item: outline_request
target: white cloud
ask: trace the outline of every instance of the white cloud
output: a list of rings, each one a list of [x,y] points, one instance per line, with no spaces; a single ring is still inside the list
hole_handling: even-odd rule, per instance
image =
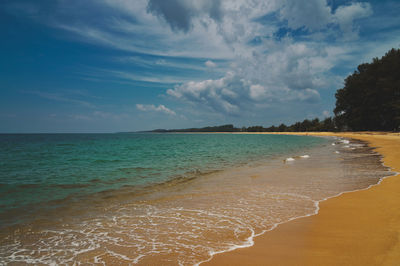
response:
[[[203,0],[103,0],[102,3],[110,10],[122,15],[108,16],[103,19],[104,25],[100,25],[82,19],[77,22],[66,23],[56,19],[53,25],[75,34],[81,40],[130,52],[147,54],[145,57],[128,55],[124,64],[132,63],[150,71],[140,73],[127,71],[125,66],[119,70],[108,70],[108,75],[123,80],[143,81],[157,83],[170,83],[167,95],[182,102],[186,106],[202,107],[198,112],[205,110],[226,115],[247,115],[249,110],[268,108],[288,103],[298,102],[305,105],[319,103],[323,90],[337,89],[344,77],[331,73],[341,64],[351,65],[360,54],[354,55],[355,50],[347,41],[356,39],[358,31],[356,25],[357,20],[372,15],[372,6],[364,2],[354,2],[338,7],[334,12],[326,0],[227,0],[221,1]],[[175,112],[163,106],[137,104],[136,109],[143,111],[161,112],[175,116]],[[155,66],[190,70],[201,74],[190,76],[178,76],[182,71],[161,71],[156,75],[151,71]],[[288,34],[280,39],[276,38],[276,33],[286,26],[293,30],[304,29],[301,38]],[[314,113],[320,113],[329,107],[324,107]],[[175,62],[171,57],[180,57]]]
[[[259,0],[206,0],[202,1],[192,0],[104,0],[96,2],[99,10],[104,10],[104,4],[109,12],[105,13],[101,23],[92,23],[99,20],[84,19],[85,16],[90,17],[93,13],[85,12],[96,8],[81,8],[80,16],[64,14],[70,10],[70,6],[85,7],[95,3],[83,3],[72,0],[67,2],[61,1],[57,2],[57,8],[49,17],[48,25],[60,28],[73,33],[81,40],[111,47],[122,50],[155,55],[237,60],[238,57],[248,57],[254,51],[247,45],[256,38],[262,42],[264,49],[268,49],[269,43],[266,39],[271,38],[279,28],[275,20],[271,23],[260,23],[259,18],[267,15],[280,14],[280,19],[287,20],[289,28],[296,29],[304,27],[313,31],[322,29],[332,23],[339,24],[341,29],[348,34],[354,20],[371,14],[372,10],[369,4],[355,2],[347,6],[340,6],[333,15],[331,9],[326,0],[271,0],[267,1]],[[63,16],[76,18],[68,21],[63,20]]]
[[[188,1],[176,0],[160,1],[138,0],[133,1],[121,0],[104,0],[94,2],[90,1],[84,2],[72,0],[70,1],[57,1],[56,8],[49,16],[49,20],[45,21],[49,26],[59,28],[72,33],[81,41],[92,43],[126,51],[163,56],[174,56],[220,58],[232,58],[233,52],[224,45],[223,39],[217,32],[218,13],[213,6],[215,1]],[[180,6],[188,6],[189,13],[184,13],[183,16],[188,16],[190,26],[186,26],[185,21],[180,27],[188,27],[186,33],[170,29],[170,24],[166,23],[164,19],[160,19],[161,14],[157,10],[158,6],[162,6],[163,11],[166,7],[175,18],[170,18],[180,21],[178,9],[173,9],[172,1]],[[90,19],[94,14],[93,10],[108,10],[102,15],[102,20]],[[78,15],[63,13],[72,10],[71,6],[78,6],[80,11]],[[193,14],[192,9],[209,10],[206,12]],[[64,16],[74,18],[67,21],[63,20]],[[204,38],[207,34],[208,38]]]
[[[350,5],[338,7],[334,14],[334,18],[340,26],[343,33],[347,38],[353,38],[357,33],[357,29],[354,28],[354,20],[370,16],[373,12],[370,4],[368,3],[353,2]]]
[[[148,105],[140,104],[136,104],[136,108],[141,111],[147,112],[148,111],[159,112],[164,113],[166,114],[175,116],[176,114],[174,111],[161,104],[157,106],[153,105],[154,104]]]
[[[296,29],[304,27],[311,30],[317,30],[321,29],[331,22],[331,8],[327,4],[326,0],[286,0],[282,2],[283,6],[280,11],[281,18],[287,20],[289,28]]]
[[[270,87],[264,86],[242,77],[236,73],[232,72],[228,72],[223,78],[214,80],[208,80],[197,82],[188,82],[177,86],[173,89],[167,90],[167,94],[186,103],[203,108],[207,108],[220,113],[228,115],[237,116],[243,114],[249,110],[253,109],[255,105],[262,106],[267,103],[270,105],[279,104],[290,102],[295,102],[314,103],[320,101],[320,96],[317,90],[308,88],[297,90],[288,88]]]
[[[221,5],[220,0],[204,0],[200,1],[196,0],[149,0],[148,3],[147,10],[156,15],[161,17],[170,25],[173,30],[181,30],[185,32],[189,31],[192,26],[192,20],[196,17],[204,15],[214,20],[220,20],[221,16]]]
[[[339,25],[341,32],[345,39],[356,39],[358,34],[357,28],[354,27],[354,21],[358,19],[367,17],[373,14],[371,5],[366,2],[352,2],[348,5],[339,6],[333,14],[332,11],[326,0],[284,0],[279,12],[281,19],[286,20],[290,28],[294,29],[305,28],[312,31],[326,29],[331,24]]]
[[[217,66],[216,63],[212,62],[214,61],[208,60],[204,63],[206,67],[211,68],[215,68]]]
[[[197,82],[191,81],[177,86],[173,89],[167,90],[167,94],[179,99],[187,102],[201,105],[223,113],[233,114],[239,112],[237,101],[238,96],[235,91],[239,91],[245,84],[232,73],[228,73],[225,77],[215,80],[208,80]]]
[[[320,100],[320,95],[318,91],[313,89],[307,88],[306,89],[298,91],[294,91],[294,96],[293,96],[295,100],[298,99],[299,99],[306,102],[313,103]]]
[[[249,89],[249,94],[250,98],[256,100],[258,99],[267,97],[266,92],[267,92],[266,88],[258,84],[254,85],[251,85]]]

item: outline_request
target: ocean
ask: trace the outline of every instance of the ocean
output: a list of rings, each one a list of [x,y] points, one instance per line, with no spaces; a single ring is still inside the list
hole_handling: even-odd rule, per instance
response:
[[[341,139],[304,136],[252,134],[182,134],[123,133],[115,134],[0,134],[0,264],[17,263],[30,264],[69,264],[78,263],[101,264],[132,264],[193,265],[209,260],[214,254],[252,245],[254,237],[273,229],[279,224],[299,217],[316,214],[320,201],[344,192],[365,188],[378,182],[382,177],[390,174],[380,161],[380,157],[363,143]]]

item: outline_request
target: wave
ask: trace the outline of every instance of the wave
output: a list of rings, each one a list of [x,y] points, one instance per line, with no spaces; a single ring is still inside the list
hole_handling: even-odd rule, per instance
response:
[[[275,229],[280,225],[287,223],[291,221],[307,217],[313,216],[318,214],[320,209],[320,203],[327,200],[334,198],[339,197],[344,194],[360,191],[368,190],[372,187],[379,185],[384,179],[395,176],[400,174],[400,172],[393,171],[391,167],[386,166],[383,161],[383,156],[378,153],[374,151],[373,157],[379,157],[379,161],[380,165],[386,169],[386,175],[380,177],[376,183],[367,186],[362,188],[351,190],[344,191],[331,196],[326,197],[320,200],[314,200],[315,211],[304,215],[293,217],[285,221],[280,222],[276,223],[269,229],[265,230],[258,234],[253,234],[241,245],[234,245],[227,249],[218,251],[213,251],[209,252],[209,258],[205,260],[199,262],[195,264],[197,266],[203,263],[211,261],[215,255],[230,252],[237,249],[245,248],[250,247],[254,245],[254,238],[255,238]],[[357,147],[363,147],[368,146],[366,142],[356,140],[356,142],[360,142],[364,144],[356,144]],[[351,144],[350,140],[345,140],[347,141],[342,141],[343,144]],[[346,147],[347,145],[343,146]],[[335,152],[339,153],[338,151]],[[374,148],[371,149],[374,150]]]

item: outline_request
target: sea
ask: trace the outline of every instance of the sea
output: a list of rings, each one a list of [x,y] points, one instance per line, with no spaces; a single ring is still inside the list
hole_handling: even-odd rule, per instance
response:
[[[383,177],[391,175],[389,169],[382,165],[381,156],[363,142],[340,138],[285,135],[204,133],[199,134],[167,133],[116,133],[112,134],[0,134],[0,264],[37,265],[81,264],[98,265],[197,265],[209,260],[216,254],[253,245],[254,238],[275,228],[280,224],[302,217],[317,214],[319,207],[319,202],[342,193],[366,188],[379,182]]]

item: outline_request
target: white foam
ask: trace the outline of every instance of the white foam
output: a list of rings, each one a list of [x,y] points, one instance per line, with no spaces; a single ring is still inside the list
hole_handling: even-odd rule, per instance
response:
[[[332,146],[335,146],[337,144],[333,143],[332,142]]]
[[[311,156],[307,155],[303,155],[299,157],[303,158],[309,158]]]
[[[232,248],[228,250],[223,251],[211,252],[209,253],[211,257],[206,260],[200,262],[195,264],[195,265],[199,265],[202,263],[210,261],[213,257],[216,254],[228,252],[236,249],[249,247],[254,245],[254,237],[260,236],[269,231],[271,231],[278,227],[281,224],[294,220],[311,216],[317,215],[319,212],[320,207],[319,206],[320,203],[329,199],[338,197],[344,194],[358,191],[362,191],[370,189],[371,187],[378,186],[384,179],[395,176],[400,175],[400,172],[398,172],[392,171],[392,168],[387,166],[383,163],[382,159],[381,157],[380,161],[382,165],[388,168],[388,171],[393,173],[393,175],[381,177],[377,183],[376,184],[372,184],[365,188],[358,189],[341,192],[335,195],[324,198],[321,200],[313,200],[315,208],[315,212],[301,216],[291,218],[286,221],[275,223],[271,228],[260,233],[249,237],[246,244],[240,246],[235,244],[235,248]],[[340,152],[336,151],[334,152],[338,153]],[[332,145],[334,145],[333,142]]]
[[[341,153],[339,151],[335,151],[336,155],[337,154]]]
[[[206,260],[202,261],[199,262],[195,264],[197,266],[203,263],[210,261],[213,257],[214,255],[218,254],[232,251],[237,249],[242,248],[250,247],[254,245],[254,238],[258,236],[262,235],[277,228],[279,225],[295,220],[302,218],[313,216],[318,214],[320,209],[319,205],[320,203],[329,199],[338,197],[346,193],[349,193],[359,191],[367,190],[372,187],[375,186],[379,185],[382,181],[384,179],[388,177],[393,177],[391,176],[387,176],[382,178],[378,181],[378,183],[370,185],[368,187],[360,189],[353,190],[342,192],[336,195],[324,198],[324,199],[318,201],[314,201],[314,205],[316,209],[313,213],[308,214],[301,216],[289,218],[288,220],[273,224],[271,228],[267,230],[265,230],[258,234],[256,234],[250,237],[249,238],[244,245],[232,245],[232,247],[226,250],[216,251],[212,251],[208,253],[211,257]],[[400,173],[400,172],[393,172],[396,173],[392,176],[399,175]]]
[[[110,217],[110,225],[105,222],[96,222],[96,227],[90,230],[88,226],[84,226],[85,230],[79,230],[80,235],[87,235],[81,240],[88,242],[82,244],[81,248],[88,244],[86,250],[85,248],[78,250],[74,248],[75,235],[72,239],[67,235],[74,232],[73,230],[57,231],[51,231],[60,234],[62,238],[50,239],[54,242],[48,244],[48,249],[41,249],[41,251],[54,252],[53,254],[57,254],[57,250],[61,253],[62,249],[54,250],[54,247],[62,247],[63,236],[67,237],[72,249],[74,254],[73,258],[58,257],[58,262],[74,262],[72,259],[82,252],[86,252],[100,247],[99,243],[112,243],[117,246],[122,240],[125,246],[131,246],[139,249],[134,258],[111,251],[110,255],[122,260],[128,260],[134,263],[138,263],[146,256],[150,254],[161,253],[170,247],[168,243],[164,244],[155,238],[152,243],[153,245],[152,249],[148,251],[143,248],[149,243],[139,236],[137,238],[132,236],[133,230],[125,231],[124,223],[124,217],[128,218],[131,216],[118,214],[119,215]],[[276,228],[281,224],[300,218],[314,215],[319,212],[319,202],[335,197],[347,192],[342,192],[337,195],[325,198],[319,201],[313,199],[307,196],[293,193],[277,193],[277,196],[287,195],[306,200],[310,200],[310,205],[304,215],[291,218],[287,217],[283,219],[275,220],[270,224],[266,223],[264,228],[270,228],[267,230],[257,230],[246,224],[247,220],[240,219],[216,212],[207,211],[178,207],[169,209],[177,216],[170,216],[165,214],[155,207],[148,207],[147,215],[141,215],[136,217],[142,217],[147,220],[148,219],[153,228],[148,230],[157,230],[158,226],[162,221],[152,220],[155,218],[173,220],[173,224],[182,223],[185,219],[185,215],[190,218],[195,219],[206,216],[216,217],[221,224],[217,223],[218,228],[235,228],[234,233],[239,234],[243,231],[248,230],[246,236],[243,241],[238,244],[225,245],[221,247],[207,247],[206,251],[210,257],[207,261],[211,260],[214,255],[241,248],[254,246],[254,238]],[[35,259],[29,260],[27,256],[15,254],[19,257],[14,260],[31,262],[33,264],[56,264],[49,255],[41,259]],[[199,250],[199,246],[195,245],[185,244],[185,234],[191,238],[195,237],[192,232],[181,231],[178,239],[180,244],[187,249],[192,249],[194,253]],[[114,235],[102,232],[95,232],[99,228],[109,229],[108,225],[114,227],[114,233],[130,235],[132,239],[128,242]],[[206,220],[197,222],[195,228],[207,228],[208,224]],[[103,253],[92,258],[94,262],[105,263],[101,261]],[[285,160],[290,162],[307,155],[290,157]],[[179,265],[193,264],[196,262],[179,261]],[[248,203],[244,200],[239,202],[244,206]],[[186,215],[188,211],[197,215]],[[129,208],[121,208],[120,210],[124,209],[129,210]],[[228,208],[232,211],[232,205]],[[194,265],[198,265],[203,262],[199,262]],[[235,209],[241,210],[240,206]],[[353,190],[353,191],[364,190],[364,189]],[[194,220],[189,220],[192,224]]]
[[[283,161],[286,162],[290,162],[295,161],[295,159],[291,157],[287,158]]]

